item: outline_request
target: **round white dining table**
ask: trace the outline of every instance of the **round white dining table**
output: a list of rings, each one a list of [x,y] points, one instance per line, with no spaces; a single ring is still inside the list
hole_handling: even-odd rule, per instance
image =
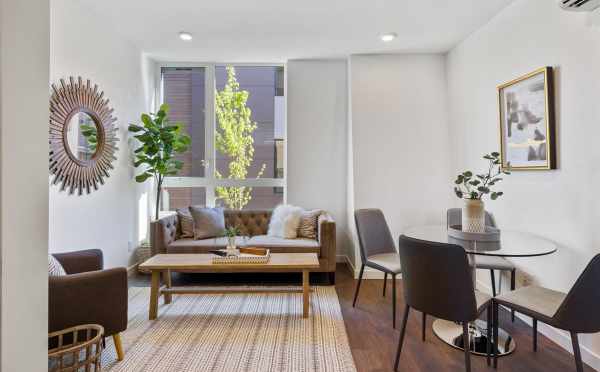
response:
[[[441,225],[433,225],[429,226],[418,226],[407,229],[402,235],[416,239],[438,243],[448,243],[462,246],[471,257],[472,267],[476,267],[477,256],[491,256],[515,258],[534,257],[548,255],[557,251],[557,244],[552,241],[531,233],[501,229],[500,240],[495,242],[487,241],[463,240],[449,236],[447,226]],[[456,348],[463,349],[462,332],[462,325],[441,319],[436,319],[433,324],[433,331],[441,340]],[[487,331],[487,322],[483,320],[478,320],[470,325],[470,351],[476,355],[486,355]],[[498,350],[499,356],[509,354],[515,349],[516,345],[509,333],[500,328],[498,336]],[[474,287],[476,286],[475,277],[475,270],[473,270]]]

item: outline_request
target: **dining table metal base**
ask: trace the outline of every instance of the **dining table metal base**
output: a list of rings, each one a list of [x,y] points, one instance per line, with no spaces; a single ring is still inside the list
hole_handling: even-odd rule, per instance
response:
[[[440,319],[436,319],[433,323],[432,327],[434,334],[447,344],[455,348],[462,350],[464,349],[462,324]],[[484,320],[477,320],[474,322],[470,323],[470,343],[469,347],[472,355],[487,356],[487,322]],[[515,342],[509,333],[499,327],[498,332],[498,356],[503,356],[512,353],[516,346]]]

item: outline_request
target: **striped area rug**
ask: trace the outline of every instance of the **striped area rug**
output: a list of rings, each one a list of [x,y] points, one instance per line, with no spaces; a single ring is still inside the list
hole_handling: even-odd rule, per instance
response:
[[[194,371],[352,371],[356,370],[350,349],[336,292],[334,287],[314,286],[311,295],[311,311],[309,319],[302,319],[302,294],[246,294],[174,295],[170,305],[159,304],[159,318],[154,321],[147,320],[148,312],[149,288],[134,287],[129,290],[129,318],[128,329],[121,335],[126,359],[117,363],[112,338],[107,338],[107,345],[103,355],[103,371],[171,371],[175,372]]]

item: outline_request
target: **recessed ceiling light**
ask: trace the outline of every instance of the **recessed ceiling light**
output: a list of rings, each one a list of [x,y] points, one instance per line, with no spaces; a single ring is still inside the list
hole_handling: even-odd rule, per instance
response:
[[[188,41],[192,40],[192,35],[190,33],[186,32],[180,32],[179,35],[180,39],[186,41]]]
[[[380,39],[385,42],[389,42],[393,40],[397,37],[397,34],[395,33],[385,33],[380,36]]]

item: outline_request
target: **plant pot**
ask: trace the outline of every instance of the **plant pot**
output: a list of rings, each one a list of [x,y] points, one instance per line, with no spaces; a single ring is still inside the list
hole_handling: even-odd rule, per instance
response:
[[[464,204],[462,208],[462,231],[466,232],[477,233],[481,233],[485,232],[485,206],[482,200],[476,199],[465,199]]]

